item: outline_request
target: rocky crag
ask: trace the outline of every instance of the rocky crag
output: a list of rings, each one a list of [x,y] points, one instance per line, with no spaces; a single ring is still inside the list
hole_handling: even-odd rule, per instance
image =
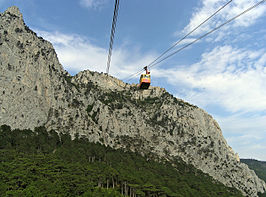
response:
[[[240,161],[238,157],[227,143],[217,122],[203,110],[171,95],[162,88],[151,86],[149,90],[139,91],[135,85],[129,85],[117,79],[102,73],[83,71],[74,76],[70,76],[63,68],[59,62],[52,44],[39,37],[25,25],[22,15],[17,7],[12,7],[0,14],[0,125],[5,124],[9,125],[13,128],[33,128],[37,126],[45,125],[48,129],[64,132],[70,132],[73,137],[76,132],[87,137],[93,142],[98,142],[116,148],[124,147],[145,155],[152,153],[169,160],[176,158],[181,158],[186,162],[207,173],[227,186],[235,187],[247,196],[257,196],[258,192],[266,192],[266,184],[256,176],[256,174]]]

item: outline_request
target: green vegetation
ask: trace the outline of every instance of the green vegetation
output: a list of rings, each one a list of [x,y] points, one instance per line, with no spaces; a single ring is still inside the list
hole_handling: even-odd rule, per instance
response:
[[[123,107],[123,103],[125,103],[132,98],[128,97],[130,96],[126,94],[125,95],[121,92],[107,91],[109,92],[103,92],[101,96],[100,98],[99,96],[99,100],[106,105],[107,105],[113,110],[118,109],[122,109]]]
[[[99,98],[99,100],[106,105],[108,105],[112,110],[117,109],[122,109],[123,107],[123,103],[129,103],[142,108],[146,109],[151,108],[151,106],[158,108],[162,105],[162,102],[159,97],[149,97],[142,99],[138,99],[132,98],[132,94],[130,91],[118,92],[120,91],[113,92],[115,91],[109,91],[101,93],[103,94]],[[131,90],[135,88],[131,87]]]
[[[146,110],[158,109],[162,106],[163,102],[159,97],[152,97],[148,96],[148,97],[143,99],[137,100],[135,100],[135,99],[131,101],[131,102],[139,107],[140,107]]]
[[[100,196],[104,197],[135,196],[177,196],[181,197],[192,196],[198,197],[202,196],[207,197],[213,197],[217,196],[222,197],[238,197],[242,196],[238,190],[226,187],[200,171],[178,160],[173,161],[174,165],[166,161],[156,162],[147,157],[144,157],[138,154],[124,150],[115,150],[99,144],[91,143],[86,138],[76,135],[72,141],[70,135],[61,133],[59,135],[54,131],[47,132],[44,127],[38,127],[34,131],[28,130],[11,130],[9,126],[4,125],[0,127],[0,196],[86,196],[95,197]]]
[[[74,86],[78,91],[80,91],[79,86],[80,85],[76,85],[78,84],[72,82],[72,78],[74,77],[68,74],[64,74],[63,76],[65,80],[67,85],[70,87]]]
[[[86,110],[88,114],[92,111],[93,107],[93,105],[88,105],[86,109]]]
[[[266,183],[266,162],[264,161],[259,161],[252,159],[241,159],[241,162],[246,164],[248,165],[250,169],[254,170],[258,177],[265,181]],[[259,194],[260,197],[266,197],[266,192],[263,194]]]

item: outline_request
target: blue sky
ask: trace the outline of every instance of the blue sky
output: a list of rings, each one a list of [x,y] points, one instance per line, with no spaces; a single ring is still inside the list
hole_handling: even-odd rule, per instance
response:
[[[151,69],[152,79],[152,86],[161,86],[175,96],[202,108],[214,117],[218,122],[228,143],[241,158],[252,158],[266,161],[266,10],[266,1],[258,7],[188,48],[157,65]],[[137,72],[146,65],[150,63],[163,52],[204,20],[228,1],[222,0],[192,0],[188,1],[166,0],[121,0],[110,70],[110,74],[126,82],[137,83],[138,77],[130,81],[127,80],[128,76]],[[52,42],[57,52],[60,61],[66,70],[73,75],[80,71],[87,69],[105,73],[108,52],[110,32],[114,4],[114,0],[0,0],[0,11],[2,12],[8,7],[14,5],[18,6],[23,14],[26,24],[44,38]],[[206,24],[184,40],[183,45],[192,41],[218,25],[235,16],[260,0],[233,0],[227,7],[220,12]]]

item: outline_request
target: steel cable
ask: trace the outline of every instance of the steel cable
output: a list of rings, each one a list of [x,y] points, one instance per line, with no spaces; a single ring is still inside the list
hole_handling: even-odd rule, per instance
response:
[[[231,22],[244,14],[253,9],[264,2],[266,1],[264,0],[263,0],[259,2],[251,7],[250,7],[241,13],[225,22],[203,35],[196,39],[190,43],[182,47],[176,51],[170,54],[159,61],[148,67],[150,67],[150,68],[158,64],[172,56],[188,47],[192,45],[198,41],[212,33],[217,30]]]
[[[263,0],[259,2],[245,10],[236,16],[230,19],[224,23],[220,25],[203,35],[196,39],[190,43],[182,47],[176,51],[170,54],[162,59],[158,61],[157,60],[164,55],[173,48],[179,43],[187,37],[187,35],[178,41],[177,44],[174,45],[168,49],[154,61],[152,62],[154,63],[149,64],[148,68],[150,68],[158,64],[174,55],[179,52],[190,46],[217,30],[231,22],[244,14],[253,9],[261,4],[266,1],[266,0]],[[127,79],[130,80],[136,75],[143,71],[145,69],[142,69],[142,70],[134,74],[129,76]],[[192,30],[193,32],[197,29],[204,23],[208,20],[207,19],[197,27]],[[229,2],[219,9],[219,11],[224,7],[230,3],[232,1],[229,1]],[[208,21],[210,18],[209,16]],[[188,35],[191,34],[190,32]],[[214,15],[215,14],[211,15],[214,16]],[[217,11],[216,12],[217,14]]]
[[[107,64],[106,73],[108,74],[109,72],[111,60],[112,52],[114,37],[115,32],[116,28],[117,16],[118,16],[119,4],[119,0],[115,0],[114,12],[113,17],[111,32],[110,39],[109,48],[108,57]]]
[[[159,59],[172,49],[175,47],[181,42],[185,39],[195,31],[201,26],[214,16],[220,11],[224,8],[230,3],[233,1],[231,0],[230,1],[226,3],[226,4],[221,7],[215,12],[201,23],[187,34],[182,38],[178,41],[172,46],[165,51],[152,62],[149,65],[148,63],[148,67],[152,65]]]
[[[211,15],[207,18],[201,23],[187,34],[182,38],[176,42],[176,43],[166,50],[159,56],[153,61],[149,64],[148,65],[147,67],[151,67],[155,62],[167,53],[172,49],[174,48],[181,42],[185,39],[191,34],[195,31],[201,26],[209,20],[219,12],[223,9],[230,3],[233,1],[231,0],[226,3],[226,4],[221,7]],[[136,73],[133,74],[128,77],[128,79],[131,79],[142,72],[145,69],[142,69]]]

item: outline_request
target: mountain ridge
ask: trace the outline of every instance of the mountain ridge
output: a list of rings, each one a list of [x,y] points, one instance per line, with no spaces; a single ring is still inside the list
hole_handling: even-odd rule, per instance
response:
[[[246,196],[257,196],[258,192],[266,192],[266,184],[256,176],[256,174],[245,165],[241,163],[238,157],[227,143],[217,122],[203,110],[180,99],[175,98],[164,89],[157,87],[152,87],[147,91],[141,91],[134,85],[127,84],[115,78],[102,73],[83,71],[74,76],[69,75],[63,68],[58,59],[52,44],[37,35],[25,25],[22,15],[17,7],[12,7],[0,14],[0,31],[1,35],[0,42],[0,96],[0,125],[7,124],[13,128],[30,129],[44,125],[47,129],[61,131],[69,131],[73,137],[77,131],[80,135],[88,137],[91,142],[99,142],[116,149],[123,147],[145,155],[152,153],[169,160],[177,157],[201,170],[227,186],[238,188]]]

